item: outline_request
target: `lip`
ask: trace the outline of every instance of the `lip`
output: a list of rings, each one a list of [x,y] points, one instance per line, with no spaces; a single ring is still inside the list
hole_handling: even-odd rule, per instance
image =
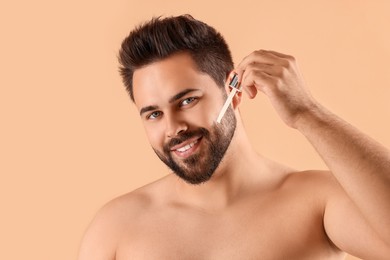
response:
[[[186,140],[186,141],[172,147],[171,150],[172,151],[174,151],[183,147],[201,138],[202,137],[197,136],[199,137],[194,137],[190,139]]]
[[[202,137],[195,137],[197,138],[192,138],[178,145],[173,147],[171,150],[177,156],[184,159],[185,158],[189,157],[191,155],[196,151],[199,146],[202,139]],[[178,151],[177,149],[179,149],[195,141],[197,141],[192,147],[187,150],[183,152]]]

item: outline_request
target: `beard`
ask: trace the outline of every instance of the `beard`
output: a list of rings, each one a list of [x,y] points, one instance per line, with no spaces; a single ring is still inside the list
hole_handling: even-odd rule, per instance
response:
[[[220,124],[214,122],[210,130],[210,131],[204,128],[199,128],[193,131],[187,131],[170,140],[163,148],[163,153],[154,148],[153,149],[159,158],[179,177],[188,183],[193,184],[200,184],[209,180],[221,162],[230,144],[235,132],[237,121],[233,109],[229,107]],[[177,161],[173,158],[171,148],[172,147],[194,137],[200,137],[202,142],[199,151],[192,155],[184,159]]]

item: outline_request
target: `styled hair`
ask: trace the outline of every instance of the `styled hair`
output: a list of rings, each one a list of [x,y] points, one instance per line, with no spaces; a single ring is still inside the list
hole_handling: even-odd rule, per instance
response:
[[[176,53],[185,52],[191,55],[199,71],[208,74],[215,82],[219,86],[223,88],[225,80],[228,74],[233,68],[233,62],[229,48],[222,35],[213,28],[205,23],[195,19],[189,15],[181,15],[181,16],[162,18],[158,17],[136,27],[122,42],[118,57],[120,65],[119,71],[129,96],[134,103],[133,84],[133,77],[134,71],[153,62],[160,61]]]

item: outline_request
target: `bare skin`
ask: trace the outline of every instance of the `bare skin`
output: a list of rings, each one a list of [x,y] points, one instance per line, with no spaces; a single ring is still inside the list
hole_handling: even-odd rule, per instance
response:
[[[343,259],[346,252],[364,259],[387,259],[390,254],[390,155],[389,151],[328,111],[316,102],[305,88],[294,59],[290,56],[270,51],[257,51],[245,58],[235,70],[239,75],[244,90],[253,98],[259,91],[267,95],[283,121],[289,126],[300,131],[317,150],[332,172],[318,171],[308,171],[300,172],[265,158],[254,151],[242,125],[239,110],[242,95],[237,95],[233,101],[234,112],[237,119],[237,128],[226,154],[211,179],[199,185],[190,184],[172,174],[111,201],[101,209],[91,224],[84,238],[80,253],[79,260],[168,259]],[[148,137],[153,148],[161,151],[163,146],[170,138],[197,127],[211,128],[223,103],[220,89],[209,76],[198,72],[190,56],[186,54],[177,54],[162,61],[156,62],[137,70],[134,75],[134,89],[135,103],[139,111],[148,106],[153,106],[153,110],[140,114]],[[188,155],[204,152],[206,142],[201,140],[184,154],[172,151],[173,157],[179,164]],[[168,101],[187,88],[196,89],[174,102]]]

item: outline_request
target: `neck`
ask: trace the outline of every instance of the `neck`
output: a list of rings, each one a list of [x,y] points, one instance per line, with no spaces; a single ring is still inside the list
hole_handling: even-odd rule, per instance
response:
[[[176,186],[176,190],[185,201],[193,205],[206,209],[213,209],[224,208],[235,201],[243,192],[247,191],[250,186],[261,178],[263,172],[264,172],[266,160],[255,152],[251,145],[243,126],[240,118],[238,116],[236,131],[228,149],[223,159],[210,180],[199,185],[192,185],[178,179]]]

